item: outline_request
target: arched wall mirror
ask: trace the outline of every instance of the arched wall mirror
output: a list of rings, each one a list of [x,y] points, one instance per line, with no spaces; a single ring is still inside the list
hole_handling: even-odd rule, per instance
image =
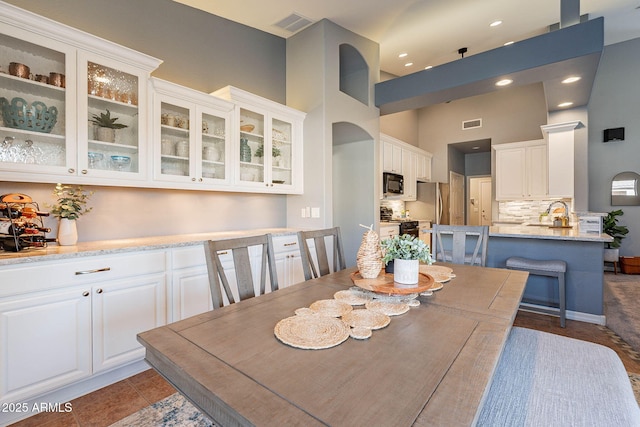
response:
[[[640,198],[638,186],[640,175],[634,172],[627,171],[618,174],[613,178],[611,188],[611,202],[612,206],[623,206],[640,205]]]

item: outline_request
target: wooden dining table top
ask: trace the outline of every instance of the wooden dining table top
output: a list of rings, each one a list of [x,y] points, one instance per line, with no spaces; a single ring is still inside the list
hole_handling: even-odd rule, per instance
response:
[[[349,339],[332,348],[313,350],[294,348],[279,341],[273,333],[278,321],[294,315],[295,310],[322,299],[331,299],[336,292],[353,286],[350,275],[355,269],[348,269],[202,314],[139,334],[138,339],[146,348],[146,360],[175,387],[218,425],[295,426],[469,426],[475,423],[518,308],[528,276],[526,272],[448,264],[457,276],[429,297],[420,297],[421,304],[404,314],[392,317],[388,326],[376,331],[366,340]]]

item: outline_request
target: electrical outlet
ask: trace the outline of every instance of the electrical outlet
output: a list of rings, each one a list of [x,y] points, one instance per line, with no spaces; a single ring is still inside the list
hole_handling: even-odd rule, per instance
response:
[[[320,218],[320,208],[318,207],[314,207],[312,208],[311,209],[311,217],[314,218]]]
[[[306,209],[305,208],[301,208],[301,218],[305,218],[307,217],[306,213]]]
[[[305,209],[305,213],[307,218],[311,217],[311,209],[310,207],[306,207]]]

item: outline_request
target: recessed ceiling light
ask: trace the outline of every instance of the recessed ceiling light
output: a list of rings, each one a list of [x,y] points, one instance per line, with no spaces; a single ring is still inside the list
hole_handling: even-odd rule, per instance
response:
[[[424,69],[427,70],[433,68],[433,66],[431,65],[426,66]]]
[[[504,46],[508,46],[514,44],[514,41],[509,41],[505,43],[504,42]]]
[[[573,83],[580,80],[582,78],[578,76],[572,76],[567,78],[563,80],[562,79],[562,83],[566,84]]]
[[[573,102],[565,102],[558,104],[558,107],[562,108],[571,106],[572,104],[573,106]]]
[[[413,65],[413,62],[407,62],[409,63],[405,63],[405,67],[409,67]]]
[[[399,58],[403,58],[409,55],[406,53],[402,53],[398,55]]]
[[[506,86],[512,83],[514,81],[510,79],[503,79],[495,83],[496,86]]]
[[[493,22],[490,25],[490,27],[494,27],[498,26],[502,24],[502,21],[501,20],[497,20]]]

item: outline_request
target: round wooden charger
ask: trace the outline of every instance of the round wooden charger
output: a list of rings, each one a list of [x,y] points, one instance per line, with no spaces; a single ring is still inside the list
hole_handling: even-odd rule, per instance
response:
[[[374,279],[364,279],[358,271],[351,274],[351,278],[354,284],[359,287],[373,292],[391,295],[403,295],[423,292],[430,289],[433,285],[435,281],[431,275],[423,273],[419,273],[419,281],[417,285],[412,287],[395,283],[393,279],[393,274],[382,271],[380,275]]]

